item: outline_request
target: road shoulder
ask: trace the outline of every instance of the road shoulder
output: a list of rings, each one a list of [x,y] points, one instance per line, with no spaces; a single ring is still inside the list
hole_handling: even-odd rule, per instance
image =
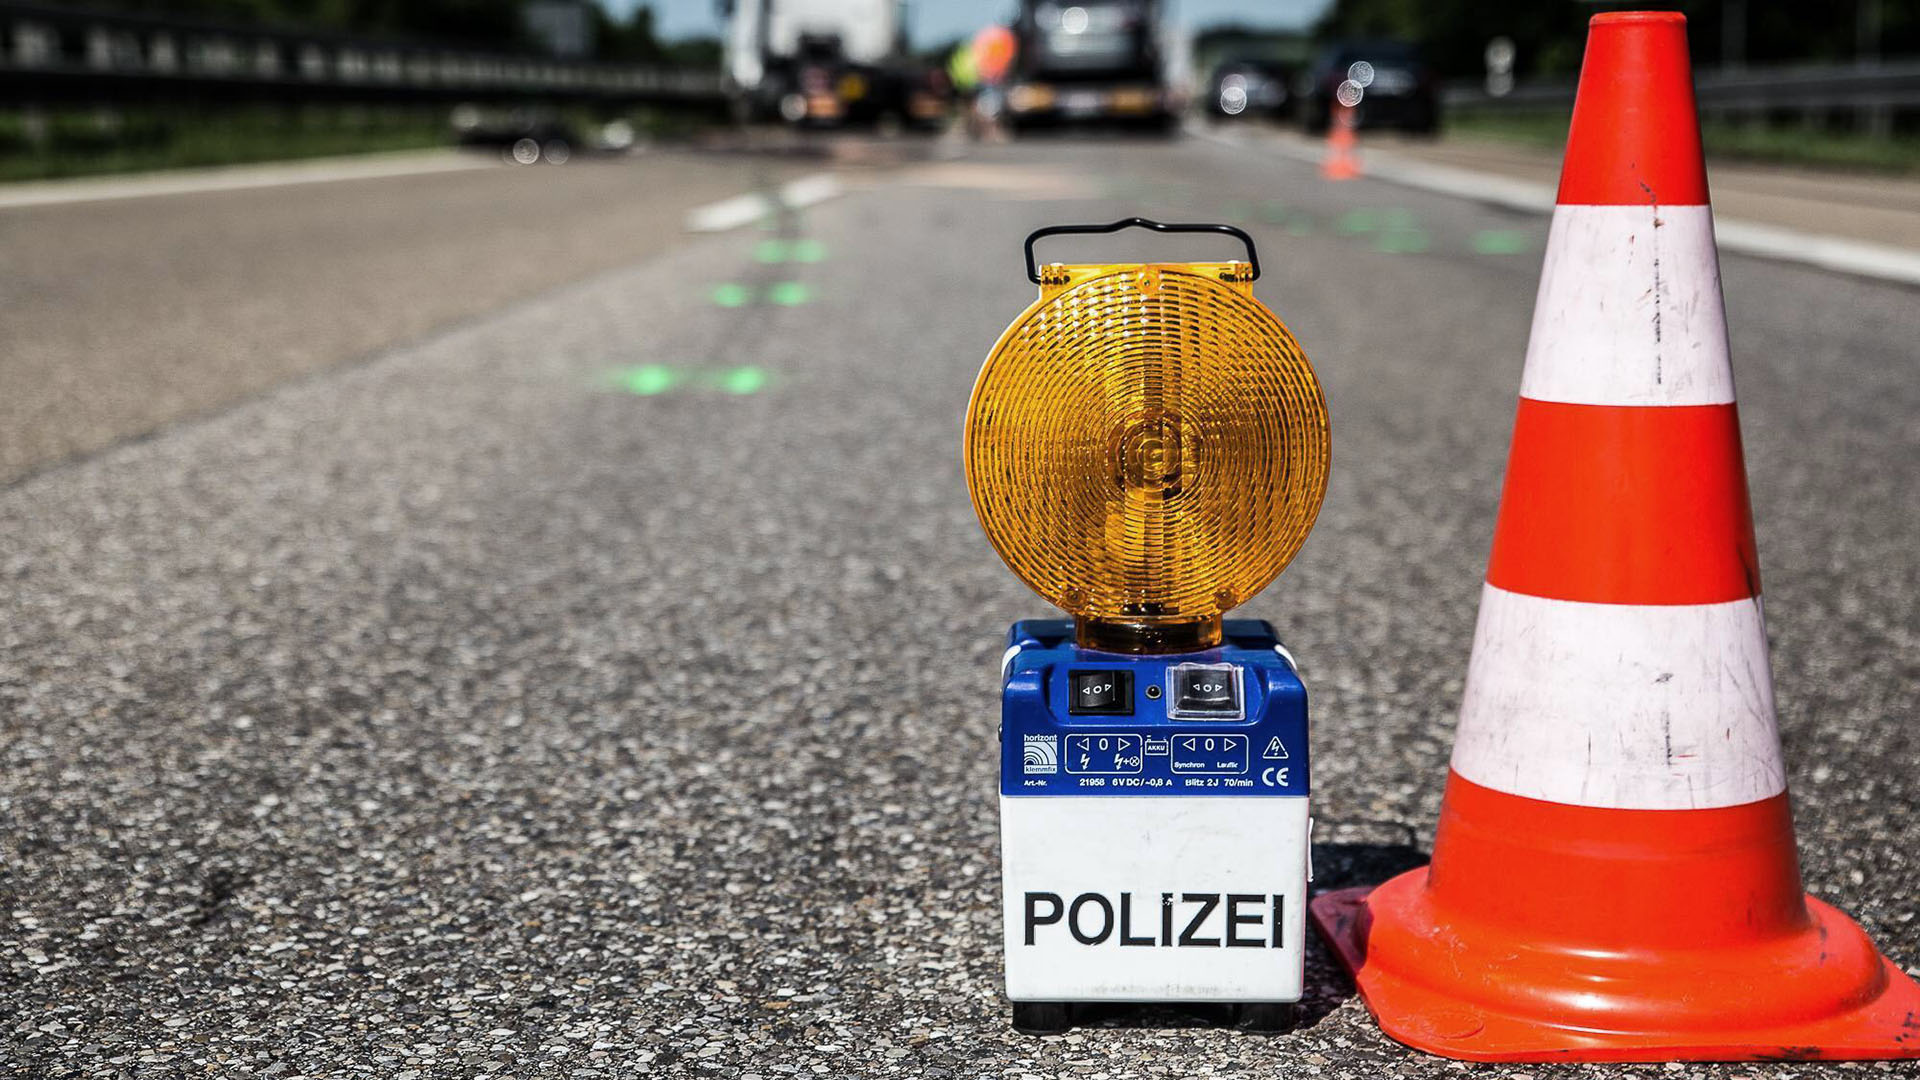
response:
[[[1920,183],[1905,179],[1757,169],[1749,165],[1710,163],[1718,243],[1724,251],[1816,266],[1828,270],[1908,285],[1920,285]],[[1530,212],[1550,212],[1554,204],[1559,155],[1489,140],[1452,140],[1430,143],[1390,138],[1367,141],[1360,152],[1365,175],[1371,178]],[[1289,132],[1215,130],[1205,132],[1206,137],[1299,160],[1318,162],[1321,144]]]

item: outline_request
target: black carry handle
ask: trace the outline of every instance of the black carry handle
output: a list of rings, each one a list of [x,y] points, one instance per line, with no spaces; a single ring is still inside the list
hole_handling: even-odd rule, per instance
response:
[[[1102,225],[1059,225],[1044,227],[1031,233],[1025,241],[1025,255],[1027,274],[1030,281],[1037,284],[1042,282],[1035,259],[1034,246],[1037,240],[1047,236],[1065,234],[1106,234],[1137,227],[1165,233],[1211,233],[1228,235],[1239,239],[1245,246],[1250,266],[1249,280],[1258,280],[1261,270],[1254,241],[1245,231],[1230,225],[1215,223],[1165,223],[1139,217],[1133,217]]]

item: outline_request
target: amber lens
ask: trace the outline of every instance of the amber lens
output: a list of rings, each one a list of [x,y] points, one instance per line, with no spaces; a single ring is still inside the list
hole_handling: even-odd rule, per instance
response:
[[[964,455],[973,503],[988,537],[1014,572],[1044,598],[1089,623],[1160,627],[1210,622],[1264,588],[1299,551],[1326,492],[1330,446],[1326,406],[1313,370],[1289,331],[1245,289],[1196,266],[1073,267],[1070,284],[1050,289],[1007,330],[982,368],[970,406]]]

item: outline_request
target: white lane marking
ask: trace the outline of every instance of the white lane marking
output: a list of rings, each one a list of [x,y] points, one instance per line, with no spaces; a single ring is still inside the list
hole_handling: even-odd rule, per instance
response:
[[[800,178],[790,182],[780,189],[780,201],[789,208],[804,208],[820,203],[837,196],[844,190],[841,181],[834,175],[827,173],[819,173]]]
[[[1648,406],[1723,404],[1735,400],[1711,211],[1707,206],[1614,206],[1566,205],[1554,211],[1536,302],[1520,394],[1536,400],[1595,405]]]
[[[234,191],[318,183],[422,175],[501,167],[497,159],[483,155],[453,151],[407,152],[292,162],[172,171],[129,176],[34,182],[0,185],[0,210],[113,200]]]
[[[1403,185],[1527,212],[1548,213],[1555,207],[1557,191],[1554,187],[1514,178],[1396,158],[1373,151],[1363,151],[1365,175]]]
[[[781,187],[776,195],[778,202],[764,194],[754,193],[737,196],[700,207],[688,213],[685,224],[688,231],[703,232],[726,231],[755,223],[783,206],[792,209],[799,209],[818,204],[841,194],[844,188],[839,179],[831,174],[819,173],[796,179]]]
[[[774,210],[771,201],[759,194],[748,194],[733,197],[695,209],[687,214],[686,227],[689,231],[702,232],[725,231],[754,223]]]
[[[1920,251],[1752,221],[1723,218],[1717,222],[1718,244],[1726,251],[1779,261],[1803,264],[1850,275],[1910,285],[1920,285]],[[1407,160],[1383,150],[1362,148],[1361,157],[1366,177],[1525,212],[1548,213],[1556,206],[1557,187],[1494,174]],[[1323,155],[1321,149],[1283,140],[1273,140],[1259,145],[1289,159],[1317,164]],[[1207,132],[1202,136],[1224,145],[1248,149],[1253,144]]]
[[[1472,782],[1510,794],[1580,806],[1643,809],[1693,809],[1739,805],[1776,795],[1786,789],[1777,733],[1771,673],[1760,599],[1701,605],[1609,605],[1536,598],[1485,584],[1452,760],[1453,769]]]
[[[1920,250],[1871,243],[1747,221],[1725,220],[1718,224],[1719,243],[1726,249],[1756,256],[1803,263],[1838,272],[1920,286]]]
[[[1362,148],[1361,159],[1366,176],[1453,196],[1530,212],[1550,212],[1555,204],[1555,189],[1538,184],[1482,173],[1391,158],[1380,151]],[[1211,131],[1200,131],[1199,135],[1220,144],[1245,149],[1264,149],[1291,160],[1318,165],[1324,156],[1324,147],[1282,138],[1264,140],[1257,144]]]

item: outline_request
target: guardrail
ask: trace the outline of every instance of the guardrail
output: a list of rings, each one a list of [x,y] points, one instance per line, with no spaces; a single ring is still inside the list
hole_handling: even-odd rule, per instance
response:
[[[1920,107],[1920,61],[1902,60],[1872,65],[1774,66],[1700,70],[1695,75],[1697,103],[1703,112],[1725,115],[1858,110],[1865,111]],[[1493,96],[1478,82],[1456,82],[1444,87],[1444,100],[1451,106],[1507,110],[1572,105],[1575,83],[1570,79],[1517,85],[1505,95]]]
[[[529,54],[507,54],[433,44],[88,10],[0,0],[0,89],[13,102],[143,100],[161,96],[382,101],[399,100],[568,100],[719,104],[723,89],[719,73],[558,59]]]

